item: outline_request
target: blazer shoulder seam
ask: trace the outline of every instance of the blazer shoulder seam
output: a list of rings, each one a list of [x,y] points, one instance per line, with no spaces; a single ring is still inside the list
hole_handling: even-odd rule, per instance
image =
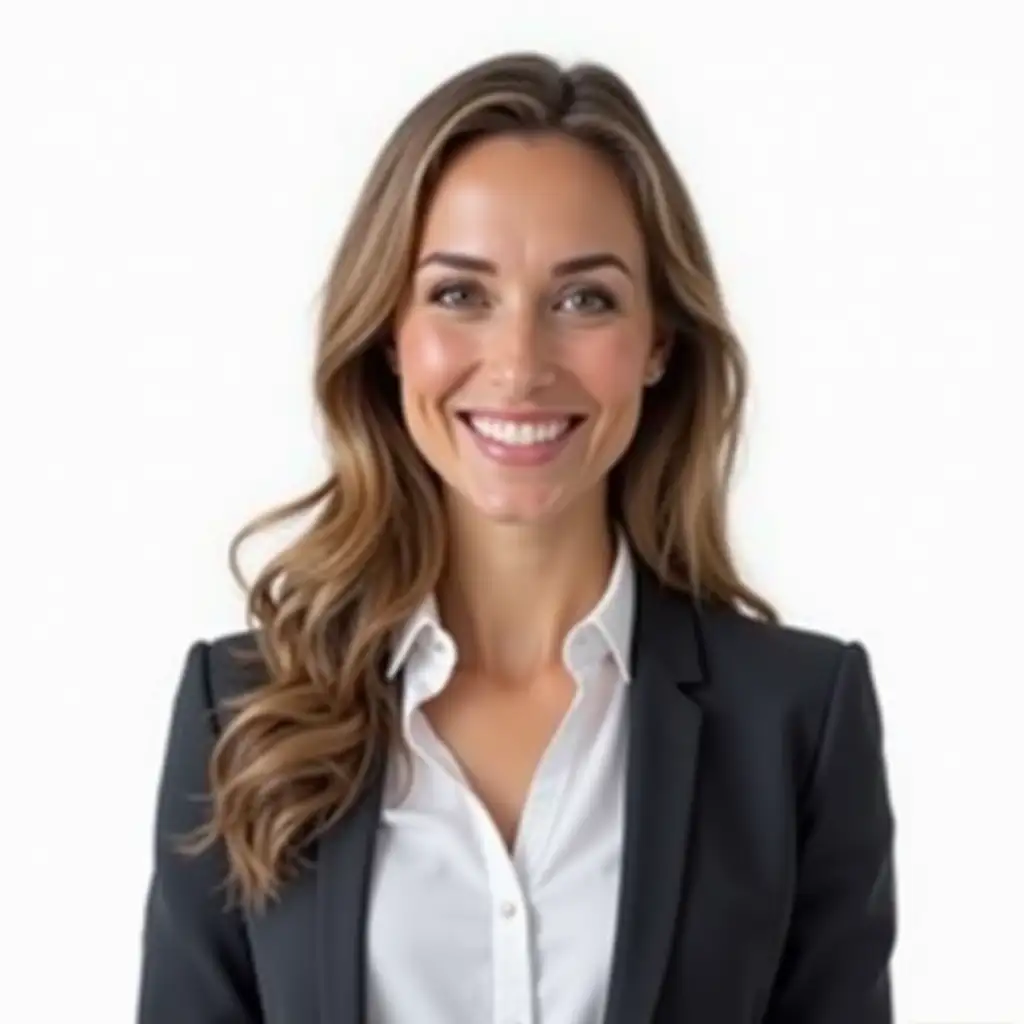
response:
[[[814,732],[813,753],[809,760],[804,779],[801,782],[800,793],[806,793],[813,784],[819,773],[829,729],[834,716],[838,694],[851,662],[858,653],[863,653],[863,646],[857,641],[844,641],[833,638],[835,659],[832,665]]]

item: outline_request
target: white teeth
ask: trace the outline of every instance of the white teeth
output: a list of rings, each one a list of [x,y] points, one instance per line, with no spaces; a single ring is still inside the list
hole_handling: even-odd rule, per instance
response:
[[[550,442],[560,437],[568,430],[570,423],[568,418],[541,423],[523,423],[483,417],[471,416],[469,420],[473,430],[483,436],[506,445],[523,446]]]

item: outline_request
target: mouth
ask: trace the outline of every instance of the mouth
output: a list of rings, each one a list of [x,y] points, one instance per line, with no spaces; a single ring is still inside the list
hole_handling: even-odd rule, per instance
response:
[[[465,426],[484,455],[490,459],[505,465],[532,466],[541,465],[554,459],[562,452],[572,436],[587,418],[579,414],[553,414],[549,416],[505,417],[474,412],[459,412],[456,417]]]
[[[474,434],[486,440],[512,447],[524,447],[551,443],[562,439],[581,425],[586,418],[580,414],[554,415],[548,418],[532,417],[526,420],[468,412],[461,412],[456,415]]]

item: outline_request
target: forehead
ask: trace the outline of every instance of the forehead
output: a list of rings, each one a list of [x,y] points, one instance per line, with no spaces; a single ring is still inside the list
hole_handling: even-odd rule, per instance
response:
[[[608,160],[581,143],[559,136],[526,137],[504,136],[480,141],[458,155],[444,172],[425,211],[420,238],[420,253],[439,249],[465,252],[494,260],[500,264],[535,258],[554,261],[588,251],[613,251],[638,267],[643,259],[643,236],[630,198]]]

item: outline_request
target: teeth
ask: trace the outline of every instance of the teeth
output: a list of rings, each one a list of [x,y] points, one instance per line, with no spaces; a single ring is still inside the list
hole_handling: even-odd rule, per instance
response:
[[[470,423],[473,429],[483,436],[509,446],[525,446],[550,442],[560,437],[568,430],[570,423],[569,419],[560,419],[542,423],[520,423],[504,420],[470,416]]]

